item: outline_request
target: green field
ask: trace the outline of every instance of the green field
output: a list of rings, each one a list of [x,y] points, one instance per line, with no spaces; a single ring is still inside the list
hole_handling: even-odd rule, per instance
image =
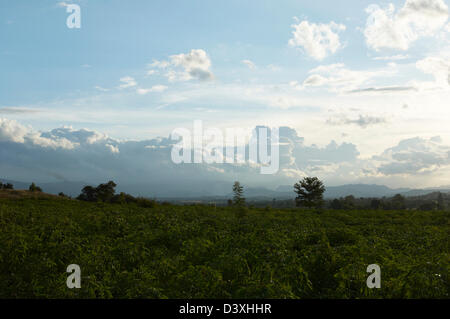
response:
[[[450,213],[439,211],[334,211],[255,209],[243,209],[227,207],[157,205],[153,208],[143,208],[133,204],[126,205],[83,202],[64,198],[49,197],[18,198],[0,198],[0,298],[450,298]],[[66,267],[70,264],[79,264],[82,272],[81,289],[68,289]],[[366,269],[369,264],[378,264],[381,268],[381,289],[370,289],[365,285],[368,274]]]

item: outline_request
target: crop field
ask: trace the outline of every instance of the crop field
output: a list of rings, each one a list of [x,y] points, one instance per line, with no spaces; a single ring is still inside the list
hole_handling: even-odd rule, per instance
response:
[[[293,298],[450,298],[450,213],[443,211],[394,211],[358,210],[340,211],[261,208],[257,209],[228,207],[158,205],[148,209],[134,204],[92,203],[57,197],[0,196],[0,298]],[[81,289],[68,289],[66,267],[75,263],[81,267]],[[366,282],[368,276],[367,267],[372,263],[381,267],[381,289],[368,289]]]

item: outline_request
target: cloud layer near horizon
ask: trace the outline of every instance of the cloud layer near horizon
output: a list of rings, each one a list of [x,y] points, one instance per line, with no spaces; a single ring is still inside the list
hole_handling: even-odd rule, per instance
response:
[[[171,191],[179,195],[185,189],[187,193],[206,192],[211,195],[221,194],[236,178],[248,186],[264,186],[270,188],[291,183],[305,176],[318,176],[330,184],[363,182],[382,183],[397,180],[430,177],[450,168],[450,147],[442,144],[440,137],[425,138],[417,137],[404,140],[376,156],[365,159],[360,158],[357,146],[350,143],[338,144],[332,141],[324,148],[306,144],[304,138],[300,137],[295,130],[287,127],[280,127],[280,169],[277,174],[263,176],[255,164],[186,164],[176,165],[171,160],[171,150],[176,141],[168,138],[161,138],[139,141],[121,141],[95,131],[62,127],[46,132],[38,132],[15,121],[0,118],[0,167],[4,178],[27,181],[79,181],[94,183],[112,179],[120,183],[137,187],[143,195],[171,196]]]

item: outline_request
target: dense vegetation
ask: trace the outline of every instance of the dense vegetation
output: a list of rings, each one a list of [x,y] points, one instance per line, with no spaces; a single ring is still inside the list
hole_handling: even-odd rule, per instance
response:
[[[34,193],[29,196],[0,196],[0,298],[139,298],[420,298],[450,298],[450,214],[444,211],[323,210],[279,209],[262,208],[156,205],[145,207],[134,202],[119,204],[80,201],[58,196],[39,196]],[[366,267],[373,262],[381,266],[382,289],[368,289],[366,285]],[[81,289],[68,289],[66,267],[70,264],[80,264],[82,273]]]

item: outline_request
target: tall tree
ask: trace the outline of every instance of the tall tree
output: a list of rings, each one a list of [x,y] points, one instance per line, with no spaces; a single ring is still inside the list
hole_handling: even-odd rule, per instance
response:
[[[96,189],[92,186],[85,186],[82,190],[80,195],[76,198],[80,200],[93,202],[97,201],[97,196]]]
[[[392,208],[395,209],[401,210],[406,208],[406,204],[405,197],[400,194],[396,194],[392,199],[391,201],[392,205]]]
[[[112,199],[115,193],[115,188],[117,185],[113,181],[109,181],[108,183],[98,185],[96,189],[97,196],[101,201],[108,202]]]
[[[296,205],[299,207],[313,207],[320,208],[323,204],[323,193],[325,192],[325,188],[322,181],[321,181],[316,177],[306,177],[294,185],[294,191],[297,195],[296,200]]]
[[[234,196],[233,197],[233,201],[234,205],[239,206],[244,206],[245,204],[245,199],[243,196],[244,190],[243,188],[237,180],[234,184],[232,189],[233,191]]]
[[[29,187],[29,191],[34,192],[42,192],[42,189],[33,182]]]

